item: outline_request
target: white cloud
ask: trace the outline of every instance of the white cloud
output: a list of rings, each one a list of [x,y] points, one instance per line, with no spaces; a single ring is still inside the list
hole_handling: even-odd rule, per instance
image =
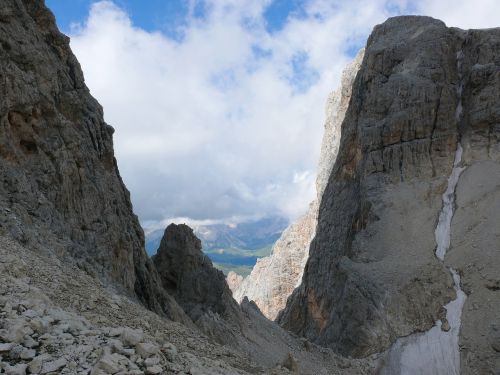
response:
[[[422,0],[416,3],[416,8],[419,12],[442,20],[449,26],[458,27],[464,29],[485,28],[500,27],[500,1],[496,0],[438,0]]]
[[[71,45],[83,68],[88,86],[104,108],[106,121],[115,127],[115,148],[122,176],[131,192],[135,209],[142,221],[159,221],[173,217],[187,217],[197,220],[222,220],[230,218],[280,213],[292,218],[303,212],[314,195],[314,179],[323,128],[325,102],[328,94],[337,86],[342,68],[347,62],[354,46],[362,46],[373,26],[391,15],[410,9],[444,18],[449,25],[475,26],[467,12],[489,25],[498,13],[481,10],[480,1],[475,1],[473,6],[466,0],[434,2],[427,0],[417,4],[404,1],[365,0],[351,1],[310,0],[304,6],[305,14],[298,17],[291,15],[281,30],[268,34],[263,13],[270,1],[210,0],[206,18],[187,17],[180,41],[171,39],[160,32],[150,33],[134,26],[126,13],[112,2],[102,1],[94,4],[85,23],[74,27],[71,33]],[[494,7],[497,2],[485,0],[484,4]],[[467,10],[457,11],[457,1]]]

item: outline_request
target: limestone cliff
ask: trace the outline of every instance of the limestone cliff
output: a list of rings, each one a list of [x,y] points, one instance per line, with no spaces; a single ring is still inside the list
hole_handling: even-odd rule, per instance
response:
[[[152,309],[179,320],[184,320],[185,316],[174,301],[163,291],[153,265],[145,253],[143,232],[133,211],[128,192],[120,177],[114,156],[112,138],[113,128],[104,122],[102,109],[86,88],[80,66],[69,47],[69,39],[57,30],[53,16],[41,0],[8,0],[0,2],[0,211],[0,234],[8,234],[24,245],[39,252],[50,251],[54,256],[75,262],[89,273],[111,282],[138,297]]]
[[[442,22],[424,17],[398,17],[376,27],[369,40],[359,71],[348,90],[337,120],[342,134],[336,159],[336,142],[326,134],[320,175],[330,174],[328,179],[318,179],[318,210],[304,223],[290,229],[288,237],[306,244],[315,232],[302,280],[277,319],[283,326],[315,342],[293,335],[264,317],[246,297],[239,307],[232,299],[222,276],[201,253],[199,241],[186,226],[170,226],[154,263],[146,257],[142,232],[113,158],[112,128],[103,121],[102,109],[86,88],[80,67],[42,0],[4,0],[0,6],[0,372],[8,374],[43,373],[113,373],[290,374],[413,374],[500,373],[499,221],[500,181],[500,29],[465,31],[447,28]],[[293,276],[279,293],[290,293],[300,277],[299,255],[294,257],[295,264],[283,262]],[[337,353],[361,357],[375,355],[354,361]],[[300,245],[297,254],[308,247]],[[271,303],[284,304],[284,298]]]
[[[224,278],[201,253],[199,241],[186,226],[170,226],[154,264],[145,254],[143,233],[132,210],[129,195],[120,178],[113,153],[112,137],[113,129],[104,122],[101,108],[86,88],[79,65],[69,48],[68,39],[57,30],[53,16],[41,0],[5,0],[0,3],[0,356],[0,373],[13,374],[39,373],[44,374],[158,374],[169,373],[214,374],[288,374],[290,369],[305,374],[369,374],[373,366],[370,362],[346,360],[325,349],[304,342],[263,317],[253,303],[245,300],[240,306],[232,299]],[[166,316],[184,323],[172,322]]]
[[[431,329],[452,332],[444,337],[451,347],[435,349],[450,356],[449,360],[465,373],[494,373],[500,370],[500,358],[497,351],[500,299],[498,293],[500,262],[498,207],[500,155],[500,29],[461,31],[429,17],[396,17],[376,27],[368,40],[362,64],[352,88],[352,98],[343,121],[339,152],[320,203],[318,223],[301,285],[293,293],[278,320],[284,327],[344,354],[363,356],[389,349],[389,357],[382,373],[455,373],[455,366],[439,372],[443,365],[425,361],[411,350],[419,350],[419,332],[425,332],[424,339]],[[408,351],[394,344],[402,336],[408,336]],[[460,300],[466,304],[451,314],[455,302]],[[421,371],[419,362],[428,366]],[[467,299],[460,297],[464,290]]]
[[[342,76],[341,87],[329,96],[326,107],[326,118],[322,143],[316,183],[317,198],[310,204],[307,212],[299,219],[288,227],[273,247],[271,255],[258,260],[250,275],[243,280],[239,280],[233,271],[228,276],[228,283],[232,290],[234,298],[240,303],[244,297],[254,301],[265,316],[273,321],[280,311],[285,307],[287,299],[301,281],[304,268],[309,252],[309,246],[316,229],[319,204],[338,151],[340,136],[340,129],[347,108],[351,98],[351,90],[353,82],[362,60],[363,50],[358,53],[356,57],[345,69]]]

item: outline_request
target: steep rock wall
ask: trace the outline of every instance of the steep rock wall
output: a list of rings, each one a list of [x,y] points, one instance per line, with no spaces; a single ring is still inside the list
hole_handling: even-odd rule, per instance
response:
[[[165,231],[156,255],[152,258],[164,288],[178,303],[192,320],[209,335],[223,343],[230,339],[235,340],[232,334],[233,330],[239,331],[242,322],[242,315],[239,307],[232,297],[230,290],[221,271],[213,267],[212,262],[201,250],[201,242],[194,234],[192,229],[184,224],[170,224]],[[219,321],[215,316],[222,317],[224,321]]]
[[[8,234],[25,246],[38,251],[49,251],[59,258],[75,262],[89,273],[136,295],[151,309],[179,320],[187,319],[175,302],[162,289],[154,267],[144,251],[143,232],[133,211],[128,192],[121,180],[114,156],[112,138],[113,128],[104,122],[102,108],[90,94],[78,62],[69,47],[69,39],[57,30],[54,17],[41,0],[5,0],[0,3],[0,207],[0,232]]]
[[[500,106],[498,101],[500,48],[500,29],[464,31],[448,27],[440,21],[425,17],[396,17],[375,28],[368,41],[362,65],[353,86],[352,98],[343,123],[339,153],[320,204],[318,224],[301,286],[296,289],[278,320],[284,327],[344,354],[364,356],[390,348],[397,338],[429,330],[439,321],[445,322],[445,305],[456,298],[449,266],[462,276],[463,289],[468,295],[463,311],[459,345],[475,343],[461,351],[462,368],[470,370],[481,367],[498,371],[499,364],[493,344],[498,338],[498,298],[492,299],[496,290],[500,251],[497,230],[491,227],[497,220],[492,208],[479,214],[474,206],[478,204],[495,206],[498,187],[496,175],[499,159],[499,138]],[[456,215],[452,220],[450,249],[444,264],[435,256],[436,242],[434,233],[459,142],[465,150],[461,162],[465,170],[458,181]],[[486,180],[479,190],[467,176],[480,168]],[[482,334],[474,333],[472,328],[479,317]],[[471,240],[463,235],[464,231],[475,233]]]

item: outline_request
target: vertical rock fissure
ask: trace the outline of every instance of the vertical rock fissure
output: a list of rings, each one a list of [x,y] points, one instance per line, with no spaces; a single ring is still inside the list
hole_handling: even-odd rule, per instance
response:
[[[452,276],[456,293],[456,298],[445,306],[446,312],[446,322],[440,320],[427,332],[414,334],[397,340],[389,350],[386,359],[385,365],[382,374],[421,375],[427,374],[446,375],[460,375],[460,367],[459,335],[461,323],[461,317],[466,295],[461,288],[459,275],[457,271],[450,267],[448,269]],[[443,263],[451,242],[451,225],[454,212],[455,200],[455,193],[459,178],[465,167],[461,166],[463,149],[459,137],[455,154],[452,171],[448,179],[447,188],[442,197],[442,206],[435,232],[436,247],[435,256]],[[457,127],[459,127],[463,112],[462,102],[463,80],[462,67],[463,53],[461,49],[457,54],[457,70],[459,81],[457,87],[457,105],[455,115]]]

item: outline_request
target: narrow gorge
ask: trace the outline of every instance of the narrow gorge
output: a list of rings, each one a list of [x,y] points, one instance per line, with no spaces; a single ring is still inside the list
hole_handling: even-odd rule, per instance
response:
[[[0,373],[11,375],[42,374],[190,374],[194,375],[277,374],[341,375],[500,374],[500,109],[500,28],[463,31],[426,16],[394,17],[375,27],[366,44],[343,73],[341,87],[329,96],[316,187],[317,195],[306,214],[282,233],[270,256],[258,261],[251,274],[244,279],[233,273],[226,278],[202,251],[201,242],[187,225],[168,225],[154,257],[146,255],[143,232],[118,169],[113,147],[113,128],[104,121],[103,110],[88,90],[79,64],[43,0],[3,0],[0,5]]]

